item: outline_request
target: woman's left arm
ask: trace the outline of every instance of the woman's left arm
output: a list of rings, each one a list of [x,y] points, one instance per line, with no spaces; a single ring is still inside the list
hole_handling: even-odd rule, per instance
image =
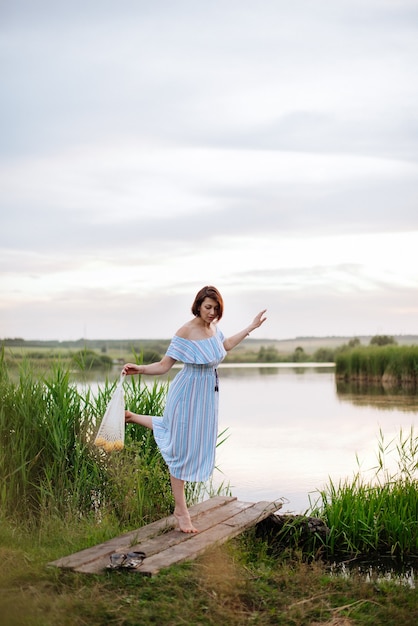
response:
[[[265,309],[258,314],[254,319],[250,325],[238,333],[224,340],[223,344],[226,351],[230,351],[245,339],[250,333],[253,330],[260,327],[266,320],[265,313],[267,309]]]

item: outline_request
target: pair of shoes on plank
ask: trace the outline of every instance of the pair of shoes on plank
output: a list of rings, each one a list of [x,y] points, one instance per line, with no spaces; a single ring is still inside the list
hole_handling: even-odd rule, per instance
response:
[[[133,552],[128,552],[127,554],[119,553],[115,553],[110,555],[110,563],[107,567],[107,569],[135,569],[139,567],[142,563],[146,556],[144,552],[140,551],[135,551]]]

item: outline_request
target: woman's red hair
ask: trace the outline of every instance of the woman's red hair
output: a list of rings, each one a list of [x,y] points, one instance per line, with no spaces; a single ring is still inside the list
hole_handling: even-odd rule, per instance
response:
[[[218,305],[218,312],[217,319],[219,320],[222,318],[224,306],[223,299],[219,291],[213,286],[205,286],[198,292],[193,303],[192,308],[192,312],[194,316],[199,316],[200,308],[205,298],[210,298],[216,301]]]

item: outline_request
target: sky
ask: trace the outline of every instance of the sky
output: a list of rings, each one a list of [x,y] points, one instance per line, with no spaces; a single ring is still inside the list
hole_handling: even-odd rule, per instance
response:
[[[191,317],[190,307],[198,290],[209,283],[219,287],[226,305],[220,326],[227,336],[245,328],[259,310],[267,308],[268,321],[252,337],[278,339],[306,336],[342,336],[418,334],[418,3],[414,0],[164,0],[71,0],[2,0],[0,6],[0,336],[30,339],[168,338]]]

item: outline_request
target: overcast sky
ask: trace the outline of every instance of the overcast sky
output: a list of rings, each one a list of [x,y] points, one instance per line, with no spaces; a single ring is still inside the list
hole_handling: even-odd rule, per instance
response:
[[[225,298],[225,313],[221,326],[226,334],[241,330],[261,308],[268,308],[268,322],[252,336],[281,339],[309,335],[418,334],[418,4],[416,0],[172,0],[49,0],[3,0],[0,4],[0,47],[2,78],[0,85],[0,337],[49,339],[170,337],[191,316],[190,308],[197,289],[206,284],[216,284]]]

